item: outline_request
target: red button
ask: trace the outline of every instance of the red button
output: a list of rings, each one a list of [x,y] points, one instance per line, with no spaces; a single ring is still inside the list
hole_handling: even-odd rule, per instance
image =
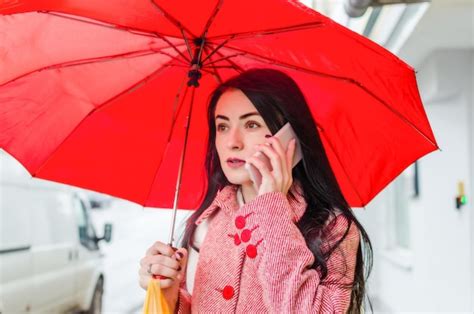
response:
[[[241,241],[238,234],[235,234],[234,237],[234,244],[238,246],[239,245],[241,244]]]
[[[246,253],[249,258],[255,258],[257,255],[257,249],[255,245],[248,245],[246,249]]]
[[[243,229],[245,227],[246,221],[245,217],[243,216],[238,216],[237,218],[236,216],[235,222],[235,226],[239,229]]]
[[[247,242],[250,241],[251,235],[251,230],[247,229],[243,230],[243,231],[241,235],[241,238],[243,242]]]
[[[226,300],[230,300],[233,296],[234,294],[234,290],[232,286],[226,286],[225,288],[224,286],[223,293],[222,291],[223,295],[223,296]]]

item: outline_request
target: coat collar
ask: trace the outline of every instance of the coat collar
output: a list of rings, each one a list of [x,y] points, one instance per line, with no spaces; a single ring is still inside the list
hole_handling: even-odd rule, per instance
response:
[[[222,209],[227,215],[231,216],[240,208],[237,199],[237,195],[238,185],[230,184],[218,191],[212,203],[198,218],[195,223],[197,225],[214,213],[218,209]],[[290,189],[296,199],[288,197],[288,201],[294,213],[294,221],[298,221],[303,215],[307,206],[307,202],[305,200],[303,190],[300,183],[295,179]]]

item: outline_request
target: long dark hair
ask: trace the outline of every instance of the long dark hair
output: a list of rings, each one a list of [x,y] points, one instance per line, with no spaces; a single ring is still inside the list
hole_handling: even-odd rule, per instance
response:
[[[216,105],[221,95],[228,89],[239,89],[248,97],[264,120],[273,135],[287,122],[291,124],[301,144],[303,159],[293,170],[293,178],[301,183],[307,205],[306,211],[298,222],[297,226],[306,240],[306,244],[316,258],[311,268],[320,269],[322,276],[321,281],[328,275],[327,261],[330,255],[346,236],[352,223],[356,223],[364,243],[364,251],[361,240],[358,250],[353,284],[345,287],[352,290],[349,313],[359,313],[366,294],[366,288],[365,283],[369,276],[372,268],[372,245],[366,232],[353,214],[350,207],[344,197],[333,173],[314,121],[303,94],[294,80],[283,72],[271,69],[262,69],[254,68],[241,73],[221,84],[211,94],[208,107],[208,116],[209,136],[205,166],[208,180],[208,188],[203,202],[199,208],[188,218],[181,246],[194,248],[193,237],[196,227],[195,222],[205,209],[210,206],[218,191],[230,183],[225,176],[221,167],[215,146],[216,131],[214,118]],[[336,208],[340,210],[345,217],[349,221],[349,225],[343,237],[339,240],[325,254],[321,250],[321,245],[326,240],[322,231],[330,216],[334,218]],[[364,265],[367,266],[367,275],[364,279]],[[368,299],[372,313],[372,303]],[[365,258],[361,252],[365,251]]]

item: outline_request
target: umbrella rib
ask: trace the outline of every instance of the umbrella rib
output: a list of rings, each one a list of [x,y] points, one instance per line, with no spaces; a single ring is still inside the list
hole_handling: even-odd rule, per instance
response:
[[[79,123],[77,123],[73,130],[62,140],[60,144],[57,145],[53,152],[50,153],[48,157],[38,168],[31,176],[36,177],[41,170],[49,161],[56,152],[61,147],[63,143],[67,141],[72,134],[87,120],[87,118],[100,109],[111,103],[114,100],[126,93],[134,90],[138,88],[165,69],[173,60],[170,60],[165,64],[152,73],[141,80],[135,83],[120,93],[110,98],[104,102],[100,105],[91,110],[87,115],[85,115]]]
[[[184,29],[187,32],[193,37],[195,38],[196,36],[186,27],[182,24],[175,18],[172,16],[155,2],[154,0],[150,0],[150,1],[152,4],[160,13],[162,15],[166,18],[173,24],[180,29]]]
[[[177,57],[165,52],[161,52],[161,51],[158,53],[166,55],[171,58],[175,60],[180,62],[183,65],[177,65],[176,63],[176,66],[187,67],[185,68],[189,67],[187,63],[181,59],[177,58]]]
[[[178,54],[182,56],[182,57],[186,62],[190,62],[190,60],[186,58],[186,57],[177,47],[177,46],[181,46],[183,44],[177,45],[175,45],[168,40],[167,38],[162,36],[158,33],[156,33],[157,36],[164,41],[170,45],[170,47],[174,49]],[[185,37],[184,39],[186,40]],[[180,37],[179,39],[181,39]]]
[[[229,58],[225,60],[238,72],[239,73],[245,72],[244,71],[244,69],[234,62]],[[224,55],[218,51],[216,51],[216,55],[217,54],[222,57],[224,57]]]
[[[213,66],[212,68],[211,66],[211,71],[212,69],[214,73],[211,73],[216,80],[218,84],[222,84],[223,81],[221,76],[218,73],[215,66]],[[205,45],[204,49],[206,52],[207,53],[208,53],[208,49]],[[211,61],[213,60],[211,59],[210,59]]]
[[[176,117],[174,114],[176,108],[176,104],[178,103],[183,86],[186,88],[182,100],[183,103],[188,91],[188,86],[184,84],[186,77],[185,75],[183,79],[179,89],[175,97],[173,113],[173,120],[168,137],[167,141],[167,145],[165,151],[170,147],[171,137],[173,133],[176,119]],[[156,179],[158,173],[163,161],[163,158],[161,158],[156,169],[154,173],[153,180],[150,186],[150,188],[144,201],[145,207],[148,201],[152,191],[153,185]],[[181,104],[179,107],[181,108]]]
[[[326,25],[324,22],[318,21],[317,22],[313,22],[294,25],[285,27],[281,27],[272,29],[264,30],[249,31],[247,32],[233,33],[222,35],[211,37],[207,40],[213,40],[227,38],[238,39],[242,39],[248,37],[253,37],[267,35],[271,35],[300,30],[309,29]]]
[[[175,125],[177,118],[183,107],[184,101],[185,100],[188,89],[189,88],[186,88],[185,93],[179,106],[177,112],[176,109],[176,105],[174,108],[173,118],[171,128],[171,130],[168,136],[168,141],[170,141]],[[205,72],[210,73],[208,74],[214,75],[213,73],[207,70]],[[186,77],[183,78],[186,79]]]
[[[237,53],[232,55],[231,55],[217,59],[216,61],[216,59],[212,61],[205,64],[204,66],[208,66],[215,63],[226,60],[227,59],[243,55],[245,55],[245,53]]]
[[[128,28],[121,25],[117,25],[121,28],[107,24],[102,24],[90,21],[81,20],[81,19],[63,15],[61,14],[52,13],[48,11],[40,11],[40,12],[52,15],[59,17],[73,20],[81,22],[95,25],[110,28],[116,30],[126,31],[136,35],[147,36],[147,37],[158,38],[164,41],[177,52],[188,62],[191,61],[185,57],[177,47],[182,45],[175,45],[169,41],[166,37],[170,37],[180,39],[182,38],[176,36],[168,35],[153,31],[149,31],[132,28]],[[132,31],[134,30],[138,30],[140,32]],[[184,37],[185,41],[187,39]]]
[[[177,57],[165,52],[153,50],[143,50],[143,52],[147,51],[150,53],[136,54],[134,52],[108,56],[79,60],[63,63],[58,65],[50,66],[43,69],[47,70],[67,67],[81,65],[97,63],[105,62],[123,59],[129,59],[141,57],[149,55],[158,54],[165,55],[173,59],[182,63],[186,66],[188,65]],[[86,61],[84,62],[75,62],[77,61]]]
[[[224,65],[220,66],[215,66],[211,67],[212,69],[223,68],[235,69],[235,68],[229,65],[225,66],[227,65]]]
[[[358,191],[352,181],[346,170],[334,148],[331,142],[324,132],[321,132],[319,133],[323,135],[326,140],[331,150],[333,151],[334,155],[339,163],[344,173],[352,188],[355,192],[359,199],[362,205],[364,202]]]
[[[201,68],[202,71],[205,72],[206,72],[206,74],[214,75],[215,74],[211,71],[210,70]],[[201,76],[203,77],[206,75]]]
[[[267,57],[263,56],[237,48],[226,46],[225,48],[236,51],[240,52],[247,53],[247,58],[254,59],[260,62],[263,61],[257,59],[263,59],[269,61],[273,64],[282,67],[300,71],[306,73],[330,78],[347,82],[355,85],[367,92],[370,95],[377,100],[394,114],[411,127],[413,128],[423,137],[435,147],[438,148],[436,144],[410,121],[407,119],[400,113],[389,105],[382,99],[376,95],[358,81],[354,79],[340,76],[333,75],[308,69],[295,65],[290,64],[283,62]]]
[[[188,38],[185,35],[183,29],[180,29],[182,36],[185,42],[186,46],[189,56],[189,60],[191,60],[193,57],[190,45],[189,44]]]
[[[368,42],[365,40],[366,38],[362,36],[352,36],[352,31],[348,29],[337,23],[333,23],[333,27],[339,28],[338,31],[347,38],[354,41],[375,53],[380,56],[384,58],[388,57],[386,56],[388,55],[384,54],[380,51],[376,50],[373,46],[369,45],[370,41]],[[413,70],[412,66],[406,63],[393,53],[389,53],[388,56],[389,57],[394,61]]]
[[[220,10],[223,4],[223,0],[219,0],[219,1],[214,8],[214,10],[207,22],[203,32],[201,36],[201,38],[205,38],[210,27],[216,16]]]
[[[171,135],[172,136],[177,118],[183,107],[184,101],[185,101],[188,90],[188,88],[186,87],[184,95],[181,100],[181,102],[179,106],[178,105],[178,109],[176,112],[176,104],[178,103],[179,99],[179,94],[180,96],[185,81],[187,77],[185,76],[183,79],[182,83],[178,92],[175,98],[175,101],[173,109],[173,114],[171,128],[170,132],[168,135],[168,143],[171,139]],[[207,73],[214,74],[211,72],[206,70]]]
[[[29,75],[33,73],[47,70],[56,69],[74,66],[103,62],[107,62],[112,61],[119,59],[136,58],[159,53],[160,54],[166,55],[174,59],[182,62],[186,65],[183,61],[175,57],[163,52],[154,50],[140,50],[121,54],[105,56],[100,57],[83,59],[65,62],[47,66],[37,69],[28,72],[12,79],[0,85],[2,87],[12,82],[22,78]],[[151,53],[144,53],[149,51]],[[145,52],[143,53],[140,54],[140,52]]]
[[[208,54],[201,63],[202,64],[203,64],[215,53],[227,43],[231,38],[228,38],[226,39],[215,48],[211,51],[212,52]]]
[[[136,35],[150,37],[155,38],[158,33],[153,31],[136,28],[122,25],[115,24],[111,24],[107,22],[94,18],[94,20],[101,22],[101,23],[80,19],[81,18],[65,15],[69,13],[65,13],[58,11],[53,12],[51,11],[37,11],[40,13],[47,14],[62,18],[76,21],[93,25],[109,28],[114,30],[127,32]],[[171,35],[167,34],[159,33],[160,36],[166,37],[179,38],[178,36]]]

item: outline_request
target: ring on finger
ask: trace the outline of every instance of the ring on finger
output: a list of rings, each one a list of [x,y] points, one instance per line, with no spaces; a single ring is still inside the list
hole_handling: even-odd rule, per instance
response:
[[[151,270],[152,266],[151,262],[148,266],[147,273],[151,275],[152,274]]]

